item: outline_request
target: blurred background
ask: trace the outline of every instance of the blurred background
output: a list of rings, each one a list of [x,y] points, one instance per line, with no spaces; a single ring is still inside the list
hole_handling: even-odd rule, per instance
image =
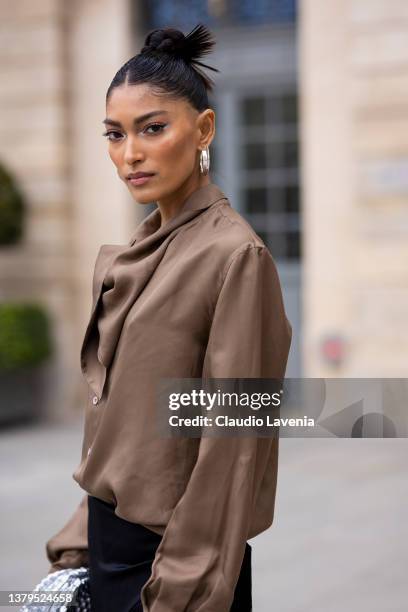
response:
[[[287,373],[288,377],[406,377],[407,369],[408,325],[408,3],[404,0],[105,0],[0,0],[0,62],[2,74],[0,99],[0,464],[3,498],[0,534],[0,589],[30,589],[46,572],[45,541],[69,519],[82,493],[70,477],[80,458],[82,418],[86,392],[79,365],[79,351],[90,310],[93,264],[101,243],[126,243],[134,229],[153,206],[137,205],[117,176],[102,137],[106,90],[119,67],[142,47],[148,30],[169,25],[189,32],[199,21],[212,28],[218,45],[205,62],[221,70],[208,75],[217,83],[211,102],[216,112],[216,136],[211,148],[211,176],[268,245],[277,264],[293,338]],[[254,540],[254,612],[405,611],[408,591],[401,569],[407,566],[406,535],[408,447],[405,440],[283,440],[275,526]]]

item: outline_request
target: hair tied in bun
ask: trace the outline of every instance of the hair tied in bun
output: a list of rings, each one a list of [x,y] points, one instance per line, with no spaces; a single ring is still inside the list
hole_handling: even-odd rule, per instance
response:
[[[164,93],[188,100],[195,109],[201,111],[209,107],[208,93],[213,90],[213,81],[200,67],[206,68],[215,72],[220,72],[217,68],[205,64],[200,61],[203,56],[212,51],[215,43],[212,33],[207,26],[199,23],[186,35],[180,30],[169,27],[156,29],[149,32],[139,53],[129,59],[116,73],[108,89],[106,96],[107,103],[113,90],[123,84],[134,85],[145,83],[149,84],[154,88],[156,93],[160,90]]]
[[[170,27],[154,30],[149,33],[145,39],[145,43],[140,52],[143,53],[165,53],[182,59],[187,63],[198,65],[219,73],[219,70],[203,63],[198,60],[203,56],[211,52],[215,44],[215,41],[209,29],[204,24],[197,24],[189,34],[185,35],[179,30]],[[207,76],[198,69],[197,70],[209,86],[211,82]]]
[[[175,55],[184,56],[185,45],[184,44],[185,36],[181,31],[171,28],[166,28],[164,29],[157,29],[150,32],[146,38],[144,47],[141,49],[141,53],[160,52],[167,53],[171,55]]]

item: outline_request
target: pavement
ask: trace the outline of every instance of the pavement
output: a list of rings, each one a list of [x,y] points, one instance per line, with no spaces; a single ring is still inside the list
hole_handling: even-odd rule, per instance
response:
[[[295,439],[281,438],[279,474],[274,523],[268,531],[250,540],[253,551],[253,612],[406,612],[408,608],[408,520],[408,439]],[[21,426],[0,430],[0,480],[2,495],[0,533],[0,590],[30,590],[45,576],[49,566],[45,553],[45,542],[68,520],[84,493],[71,476],[79,462],[82,439],[82,423],[75,422],[68,425]],[[19,607],[3,607],[2,610],[16,611]]]

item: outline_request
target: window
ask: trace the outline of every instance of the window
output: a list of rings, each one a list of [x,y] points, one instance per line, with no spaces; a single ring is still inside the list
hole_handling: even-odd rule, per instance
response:
[[[190,29],[200,22],[204,23],[210,27],[231,26],[245,26],[269,24],[292,23],[296,21],[297,0],[165,0],[144,0],[140,5],[143,11],[146,28],[154,28],[170,26],[185,29]],[[134,5],[139,4],[139,0],[133,0]]]
[[[276,91],[257,94],[241,94],[238,106],[238,113],[241,149],[238,178],[240,182],[242,211],[256,231],[262,237],[276,259],[294,260],[300,258],[299,213],[298,156],[298,136],[297,97],[293,92],[277,89]]]

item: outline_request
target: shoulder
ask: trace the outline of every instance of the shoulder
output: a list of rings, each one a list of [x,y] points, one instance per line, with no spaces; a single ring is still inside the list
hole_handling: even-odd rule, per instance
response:
[[[203,215],[203,224],[200,230],[206,236],[208,256],[217,261],[219,276],[222,284],[230,271],[236,270],[237,274],[244,274],[244,269],[254,271],[261,267],[270,266],[275,267],[275,263],[269,249],[247,220],[233,207],[228,199],[218,203],[209,210],[207,215]]]
[[[196,228],[196,234],[198,242],[205,241],[206,246],[213,257],[218,257],[220,263],[224,263],[228,266],[231,260],[250,249],[269,251],[263,241],[253,228],[241,214],[231,206],[229,200],[222,200],[207,211],[203,216]]]
[[[208,208],[184,228],[173,245],[173,254],[194,267],[198,274],[202,274],[208,281],[211,287],[211,292],[217,296],[227,277],[241,279],[256,275],[259,279],[264,270],[275,266],[271,253],[261,238],[247,221],[237,210],[233,208],[228,198],[224,198]],[[205,272],[198,272],[203,267]]]

